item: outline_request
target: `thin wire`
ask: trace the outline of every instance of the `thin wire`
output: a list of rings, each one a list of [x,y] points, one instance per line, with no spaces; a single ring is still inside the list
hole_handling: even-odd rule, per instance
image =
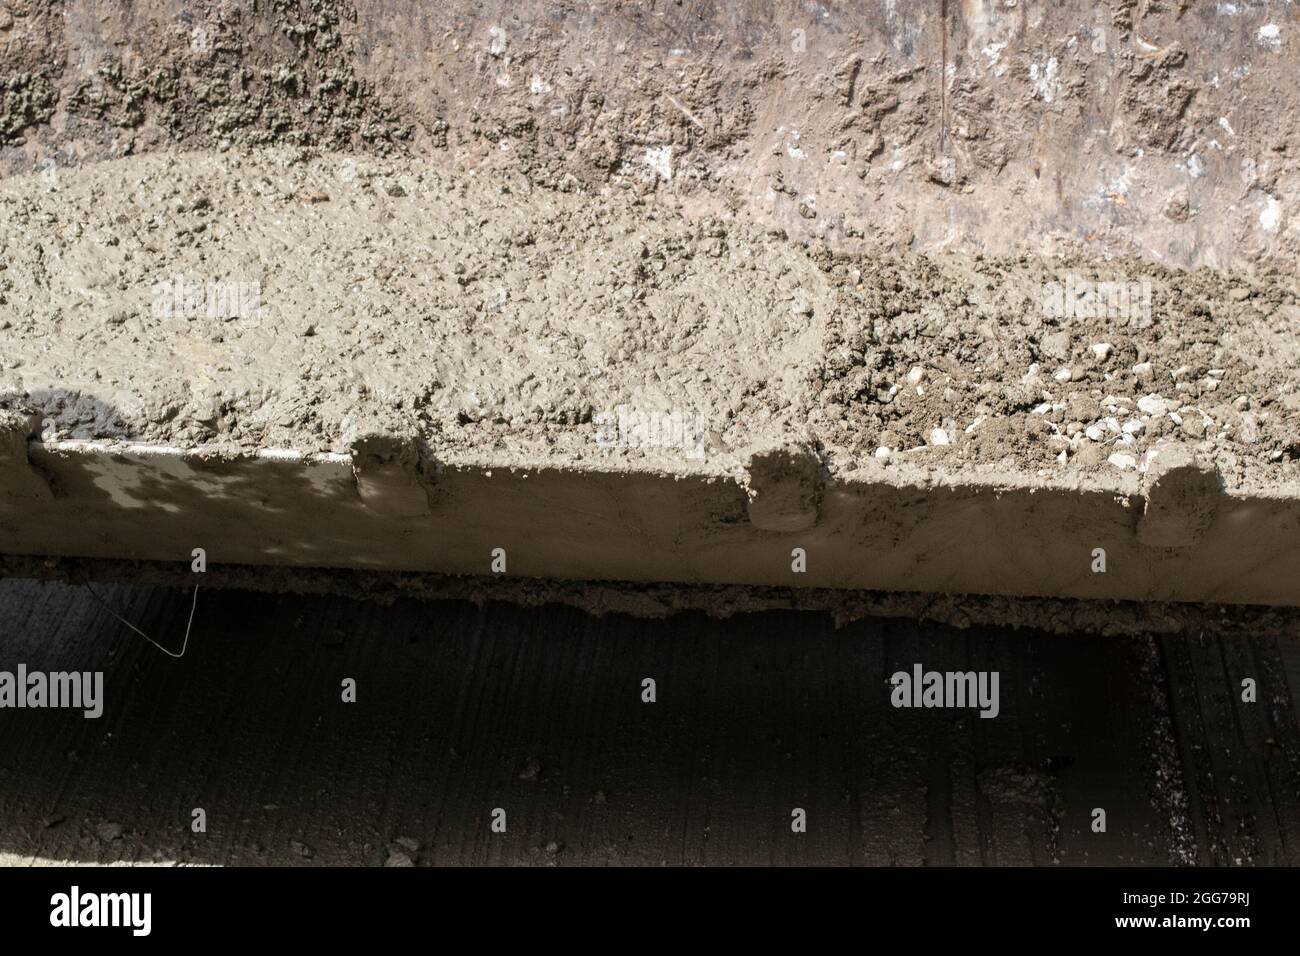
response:
[[[194,589],[193,600],[183,644],[179,653],[174,652],[163,646],[119,614],[102,599],[90,584],[89,580],[83,580],[84,585],[88,591],[104,609],[120,622],[167,655],[177,660],[184,656],[188,643],[197,604],[198,586]]]

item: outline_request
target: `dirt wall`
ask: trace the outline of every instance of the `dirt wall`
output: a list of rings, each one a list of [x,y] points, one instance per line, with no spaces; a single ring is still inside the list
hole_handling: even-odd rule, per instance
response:
[[[1300,69],[1300,12],[1282,0],[1192,3],[1187,0],[949,0],[775,4],[761,0],[612,3],[353,0],[66,2],[7,0],[0,8],[0,163],[11,172],[54,167],[172,146],[219,149],[268,144],[415,154],[458,169],[506,167],[541,185],[588,192],[631,191],[700,214],[732,216],[843,247],[1133,255],[1178,265],[1295,266],[1300,240],[1294,209],[1300,186],[1295,76]]]

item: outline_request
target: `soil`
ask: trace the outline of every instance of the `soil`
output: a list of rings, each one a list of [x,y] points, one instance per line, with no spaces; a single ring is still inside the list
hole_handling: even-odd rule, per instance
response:
[[[693,221],[631,197],[599,200],[537,189],[519,175],[443,173],[424,162],[280,150],[215,154],[160,154],[2,181],[0,192],[0,401],[39,412],[45,438],[128,439],[173,445],[345,452],[364,434],[420,435],[442,456],[504,446],[530,460],[731,469],[759,448],[803,443],[820,451],[832,473],[852,471],[867,459],[1061,476],[1146,469],[1154,452],[1173,443],[1189,449],[1231,484],[1283,481],[1300,474],[1300,284],[1286,272],[1184,271],[1134,260],[849,253],[716,219]],[[653,430],[601,442],[601,429],[622,410],[698,423],[700,448]]]
[[[121,5],[79,0],[3,0],[0,17],[0,168],[13,172],[53,169],[176,147],[204,150],[279,145],[418,157],[450,169],[507,169],[556,191],[639,194],[697,217],[732,217],[840,248],[1051,255],[1062,252],[1239,269],[1293,267],[1300,252],[1299,104],[1300,34],[1291,4],[1051,0],[775,5],[765,0],[519,4],[513,0],[445,0],[434,10],[418,0],[146,0]]]

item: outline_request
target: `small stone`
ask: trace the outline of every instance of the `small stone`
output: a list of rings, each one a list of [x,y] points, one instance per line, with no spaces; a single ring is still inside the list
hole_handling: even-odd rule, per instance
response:
[[[1113,346],[1109,343],[1104,342],[1095,344],[1090,348],[1096,358],[1103,361],[1107,359],[1113,351]]]
[[[875,458],[881,460],[887,460],[892,455],[892,451],[889,447],[881,446],[876,449],[874,456]]]
[[[946,431],[942,428],[933,428],[929,434],[929,444],[933,446],[945,446],[950,444],[950,439]]]
[[[309,858],[313,856],[314,852],[310,847],[305,844],[298,841],[290,841],[291,850],[301,857],[305,858]]]
[[[1061,367],[1053,376],[1056,381],[1064,383],[1070,381],[1072,377],[1072,370],[1068,367]]]
[[[1131,470],[1136,468],[1137,462],[1136,458],[1132,455],[1127,453],[1117,452],[1110,455],[1107,462],[1119,470]]]
[[[1238,433],[1238,438],[1243,442],[1249,444],[1255,444],[1259,438],[1259,431],[1256,419],[1254,413],[1247,412],[1241,415],[1241,423]]]
[[[1122,426],[1122,432],[1129,434],[1137,434],[1143,431],[1145,427],[1142,421],[1134,419],[1126,422]]]
[[[1085,436],[1092,441],[1101,441],[1105,433],[1102,428],[1095,424],[1087,427],[1084,431]]]
[[[1154,416],[1163,416],[1168,410],[1168,403],[1159,395],[1151,394],[1143,397],[1138,400],[1137,406],[1140,411],[1146,414]]]
[[[1149,377],[1152,373],[1152,367],[1150,362],[1142,362],[1132,366],[1132,373],[1139,378],[1144,378]]]
[[[407,853],[400,851],[390,851],[384,865],[386,867],[398,867],[402,868],[409,867],[414,867],[414,861]]]
[[[930,181],[943,186],[951,186],[957,181],[957,170],[955,160],[951,157],[930,159],[927,163],[927,174]]]
[[[925,369],[917,365],[908,371],[907,375],[907,379],[910,384],[915,385],[919,384],[925,376]]]
[[[1044,355],[1054,358],[1063,359],[1069,357],[1070,347],[1070,338],[1067,332],[1056,332],[1044,336],[1041,341],[1041,350]]]

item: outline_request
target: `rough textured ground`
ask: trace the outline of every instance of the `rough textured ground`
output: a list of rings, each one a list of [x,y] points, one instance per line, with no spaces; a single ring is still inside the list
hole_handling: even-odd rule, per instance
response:
[[[1290,0],[948,0],[774,4],[767,0],[593,1],[448,0],[433,7],[421,0],[179,0],[5,0],[0,12],[0,161],[12,171],[50,169],[181,145],[199,149],[276,144],[419,155],[452,169],[507,167],[539,185],[575,191],[640,193],[699,215],[734,216],[841,246],[1045,253],[1062,250],[1226,267],[1293,266],[1300,247],[1297,74],[1300,69],[1300,23]]]
[[[1060,472],[1145,468],[1150,451],[1174,440],[1191,446],[1229,477],[1289,477],[1300,459],[1300,306],[1293,276],[1183,272],[1140,262],[836,254],[712,219],[695,223],[635,201],[584,199],[535,189],[516,176],[450,176],[418,163],[281,153],[160,155],[93,166],[48,183],[39,176],[11,178],[0,187],[0,399],[36,408],[47,421],[46,437],[115,437],[161,442],[344,451],[361,430],[419,432],[438,449],[505,447],[566,460],[653,456],[686,465],[690,444],[646,438],[611,449],[597,441],[602,416],[621,407],[693,419],[707,453],[725,462],[767,443],[809,441],[826,449],[839,470],[873,456]],[[1089,296],[1087,282],[1123,283],[1124,297]]]
[[[0,668],[104,669],[107,704],[99,721],[63,712],[7,710],[0,726],[0,860],[281,864],[746,864],[1295,864],[1300,861],[1300,737],[1292,691],[1300,674],[1295,648],[1262,634],[1246,639],[1089,638],[866,621],[836,631],[820,615],[749,614],[721,623],[693,614],[653,623],[560,610],[403,601],[387,609],[370,603],[202,591],[187,656],[172,661],[125,629],[83,588],[0,582]],[[896,710],[889,705],[889,674],[918,662],[937,670],[998,669],[1001,716],[986,721],[959,710]],[[101,598],[156,637],[179,644],[190,608],[189,592],[105,587]],[[488,815],[499,806],[507,811],[507,833],[491,835]],[[808,833],[789,831],[793,807],[807,810]],[[1257,680],[1258,703],[1241,703],[1240,680]],[[340,703],[343,678],[357,680],[357,703]],[[1107,832],[1089,830],[1094,807],[1107,809]],[[195,806],[207,810],[207,833],[189,829]],[[657,680],[657,703],[640,701],[645,677]]]

